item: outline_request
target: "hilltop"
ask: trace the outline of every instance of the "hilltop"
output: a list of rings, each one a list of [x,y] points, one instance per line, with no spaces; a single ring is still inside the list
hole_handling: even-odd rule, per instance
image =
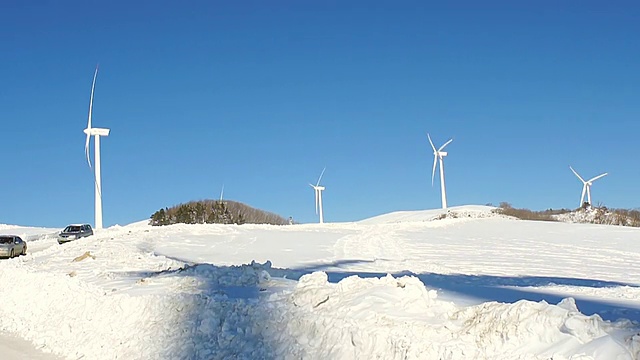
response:
[[[241,225],[246,223],[251,224],[261,224],[284,225],[290,222],[283,217],[274,213],[254,208],[248,205],[239,202],[228,200],[216,200],[204,199],[206,200],[192,201],[161,209],[152,214],[150,218],[150,224],[155,226],[168,225],[180,223],[191,224],[234,224]]]

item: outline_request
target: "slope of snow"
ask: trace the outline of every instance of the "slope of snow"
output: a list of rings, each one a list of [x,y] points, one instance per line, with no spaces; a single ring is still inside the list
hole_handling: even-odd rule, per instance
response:
[[[636,359],[640,357],[640,273],[631,270],[640,266],[639,229],[558,223],[518,221],[491,215],[491,207],[462,207],[454,218],[428,222],[427,212],[389,214],[358,223],[280,226],[254,225],[176,225],[155,228],[142,223],[102,230],[94,236],[60,246],[55,244],[19,258],[0,261],[0,282],[21,281],[19,286],[1,288],[0,329],[27,339],[41,349],[71,359],[266,358],[502,359]]]
[[[500,215],[493,212],[498,208],[487,206],[471,205],[451,207],[447,209],[438,209],[414,211],[399,211],[381,215],[359,221],[360,224],[382,224],[393,223],[416,222],[424,222],[444,219],[461,218],[499,217]]]

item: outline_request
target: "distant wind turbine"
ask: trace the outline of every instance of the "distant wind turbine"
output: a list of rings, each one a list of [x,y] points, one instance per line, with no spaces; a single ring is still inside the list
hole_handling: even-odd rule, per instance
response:
[[[447,203],[446,196],[445,183],[443,163],[443,158],[449,153],[442,151],[448,144],[452,142],[453,138],[449,140],[437,150],[436,149],[431,139],[429,134],[427,134],[429,141],[434,152],[434,160],[432,174],[432,187],[434,184],[434,179],[437,163],[439,160],[440,168],[441,191],[442,203],[442,209],[447,209]]]
[[[569,166],[572,172],[582,181],[583,185],[582,193],[580,202],[580,206],[583,206],[584,202],[585,193],[587,194],[588,202],[589,206],[590,205],[592,204],[590,187],[591,187],[594,181],[608,175],[608,173],[604,173],[590,179],[586,181],[570,166]]]
[[[90,157],[90,137],[94,135],[94,141],[95,149],[94,154],[95,160],[94,173],[95,195],[95,222],[94,226],[97,230],[103,228],[102,215],[102,199],[101,176],[100,147],[100,137],[109,135],[111,129],[103,128],[96,128],[92,127],[92,112],[95,84],[98,71],[98,66],[96,66],[93,79],[91,91],[89,110],[87,128],[83,130],[86,135],[85,152],[89,168],[92,168]]]
[[[316,214],[319,214],[319,221],[321,224],[324,223],[323,215],[322,196],[322,191],[326,189],[325,188],[324,186],[320,186],[320,182],[323,175],[326,169],[326,166],[322,171],[320,176],[316,184],[317,185],[314,185],[310,183],[309,185],[314,189],[315,195],[315,204]]]

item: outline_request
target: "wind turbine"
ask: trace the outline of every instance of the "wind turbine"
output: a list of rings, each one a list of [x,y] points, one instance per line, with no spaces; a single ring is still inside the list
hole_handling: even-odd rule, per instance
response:
[[[314,189],[315,195],[315,204],[316,214],[319,214],[319,221],[321,224],[324,223],[323,215],[322,196],[322,191],[326,189],[325,188],[324,186],[320,186],[320,182],[323,175],[326,169],[326,166],[322,171],[320,176],[316,184],[317,185],[314,185],[310,183],[309,185]]]
[[[447,209],[446,193],[445,186],[444,172],[443,163],[443,158],[449,153],[442,151],[448,144],[452,142],[453,138],[449,140],[437,150],[436,149],[431,139],[429,134],[427,134],[429,141],[434,152],[434,160],[432,174],[432,187],[434,184],[434,179],[437,163],[439,159],[440,169],[441,190],[442,204],[442,209]]]
[[[586,181],[570,166],[569,166],[572,172],[583,182],[583,186],[580,204],[580,207],[582,207],[584,203],[585,192],[586,192],[588,200],[588,204],[590,205],[592,204],[591,199],[591,193],[590,188],[594,181],[608,175],[608,173],[604,173],[590,179]]]
[[[87,128],[83,130],[86,135],[85,152],[88,164],[90,169],[92,168],[90,157],[90,151],[89,147],[90,143],[90,137],[94,135],[94,143],[95,147],[94,154],[95,160],[94,173],[95,195],[95,228],[100,230],[103,226],[102,217],[101,170],[100,155],[100,137],[109,135],[111,129],[103,128],[96,128],[92,127],[92,110],[94,94],[95,84],[98,71],[98,66],[96,66],[93,79],[91,92]]]

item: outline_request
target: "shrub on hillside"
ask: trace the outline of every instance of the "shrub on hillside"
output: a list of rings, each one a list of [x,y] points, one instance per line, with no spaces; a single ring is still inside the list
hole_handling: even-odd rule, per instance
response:
[[[590,222],[595,224],[629,226],[634,227],[640,227],[640,211],[634,209],[630,210],[626,209],[609,209],[603,205],[598,207],[593,207],[589,210],[579,210],[582,211],[589,211],[593,212],[593,216]]]
[[[629,210],[625,209],[609,209],[601,204],[594,206],[585,203],[579,208],[573,211],[566,209],[550,209],[542,211],[534,211],[527,209],[523,209],[515,208],[506,202],[501,202],[496,212],[509,216],[524,220],[551,221],[561,221],[579,223],[588,223],[606,225],[614,225],[640,227],[640,211],[636,209]]]
[[[240,225],[246,223],[263,224],[284,225],[290,222],[277,214],[253,208],[247,205],[233,201],[201,200],[177,205],[170,208],[164,208],[157,211],[150,216],[150,224],[154,226],[159,226],[179,223],[194,224],[236,224]]]
[[[505,202],[501,202],[497,211],[501,214],[514,217],[520,219],[524,220],[543,221],[558,221],[554,215],[563,214],[571,211],[567,209],[550,209],[542,211],[533,211],[528,209],[520,208],[515,208],[509,203]]]

